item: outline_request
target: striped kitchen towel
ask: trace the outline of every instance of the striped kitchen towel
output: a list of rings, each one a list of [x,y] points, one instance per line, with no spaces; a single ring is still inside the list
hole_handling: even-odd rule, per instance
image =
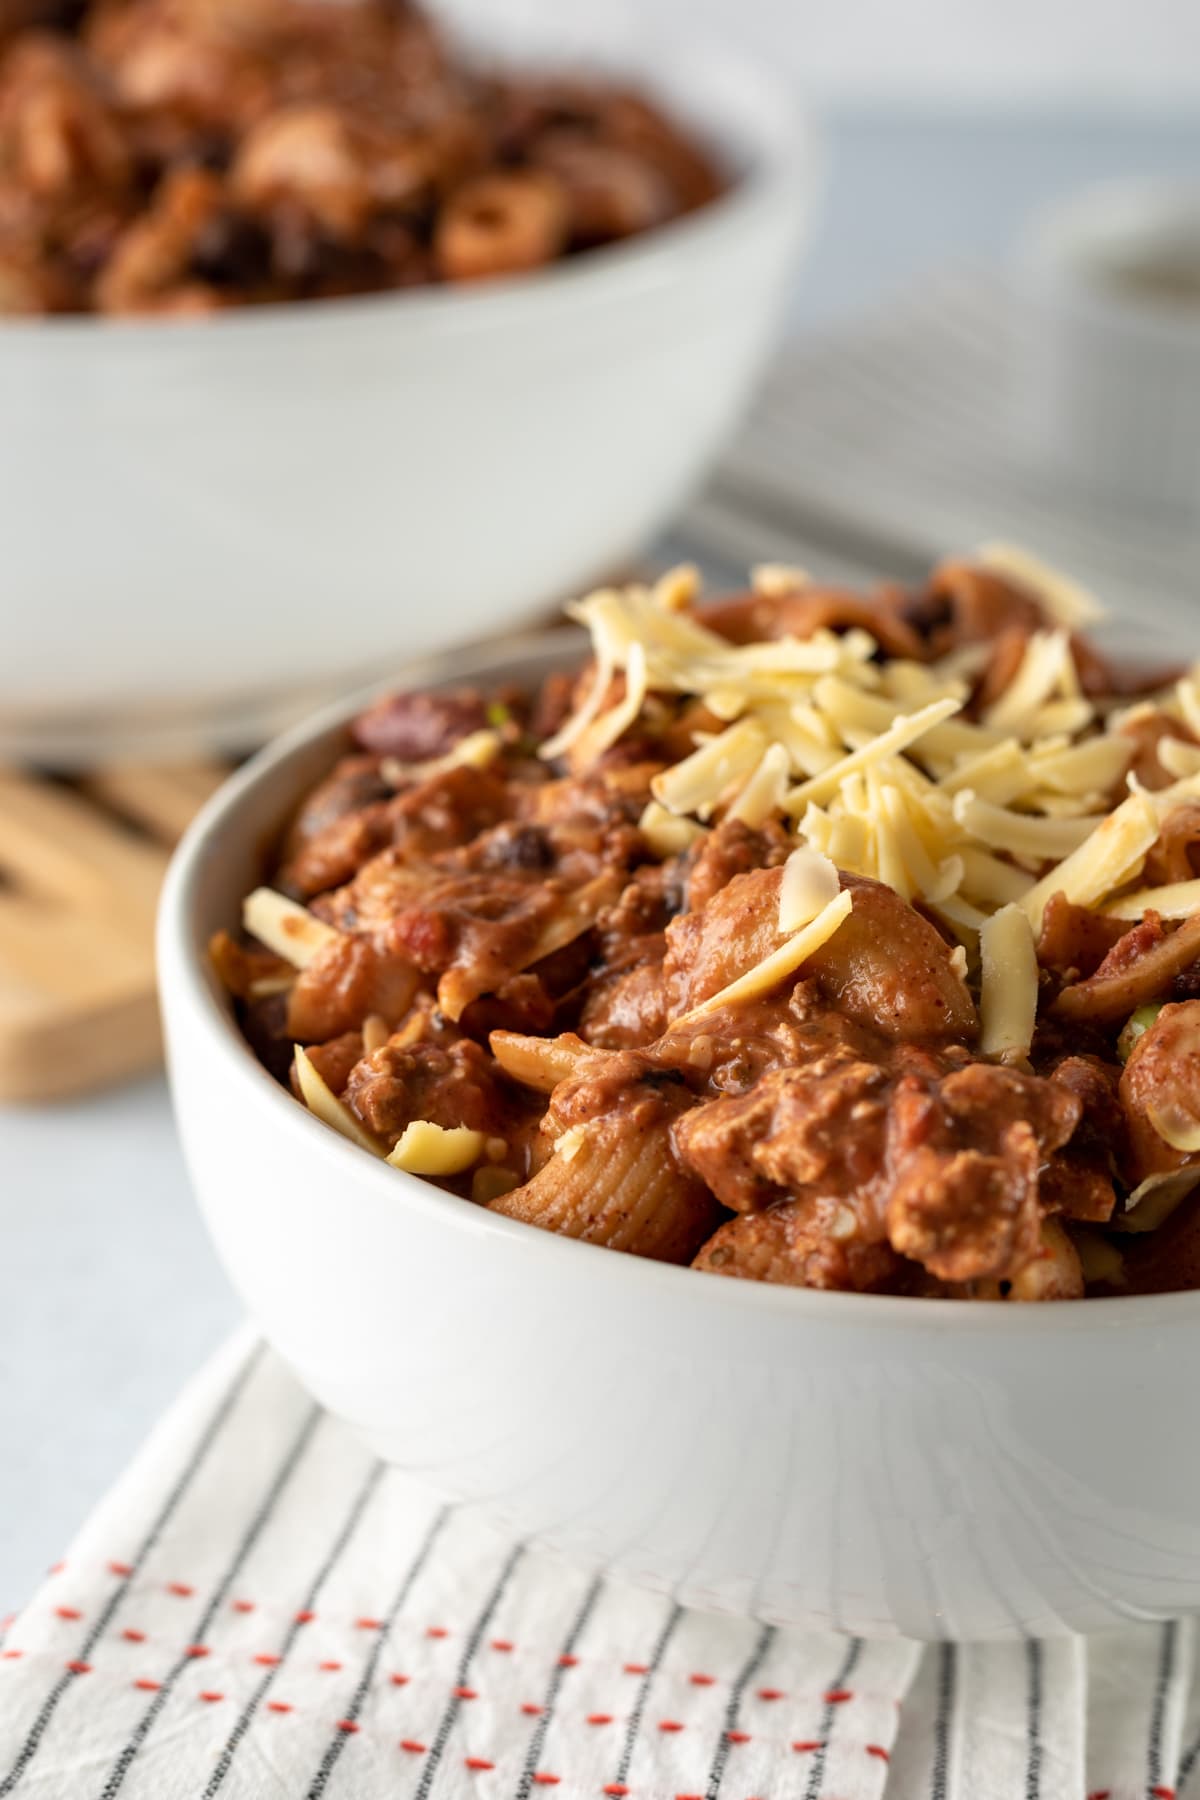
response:
[[[1107,1638],[972,1648],[861,1641],[705,1616],[514,1542],[379,1464],[310,1400],[274,1355],[243,1335],[191,1385],[29,1606],[8,1625],[0,1656],[0,1792],[55,1800],[377,1800],[529,1800],[535,1789],[637,1800],[911,1800],[1162,1800],[1200,1796],[1200,1708],[1192,1691],[1192,1626],[1140,1627]]]

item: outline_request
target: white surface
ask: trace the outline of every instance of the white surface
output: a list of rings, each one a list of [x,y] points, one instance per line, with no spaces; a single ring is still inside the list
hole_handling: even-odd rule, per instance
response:
[[[701,477],[745,402],[779,328],[795,254],[810,223],[816,196],[815,149],[786,88],[693,40],[665,69],[655,39],[643,30],[612,53],[686,113],[702,119],[737,177],[727,194],[673,226],[520,281],[235,313],[196,322],[17,321],[0,329],[0,491],[4,496],[0,755],[100,755],[82,720],[107,717],[120,737],[165,719],[172,734],[206,701],[269,681],[273,689],[360,676],[376,656],[423,655],[519,620],[640,551]],[[220,714],[235,731],[236,710],[227,697]]]
[[[614,1253],[499,1216],[395,1170],[311,1117],[255,1061],[237,1032],[204,950],[259,875],[259,855],[336,752],[360,695],[256,757],[206,807],[183,841],[164,890],[157,947],[172,1085],[188,1167],[220,1255],[257,1324],[319,1402],[385,1459],[525,1538],[695,1606],[815,1630],[981,1641],[1099,1631],[1200,1609],[1200,1437],[1178,1431],[1194,1402],[1200,1295],[1190,1293],[1029,1307],[803,1291],[717,1277]],[[458,653],[439,669],[414,670],[412,684],[537,682],[572,653],[554,632],[497,653]]]
[[[156,1415],[171,1401],[182,1380],[239,1316],[192,1206],[161,1079],[68,1107],[0,1111],[0,1452],[4,1473],[0,1496],[0,1617],[23,1602],[46,1566],[57,1559],[102,1488],[116,1478]]]
[[[214,1346],[238,1310],[194,1215],[161,1084],[150,1083],[86,1103],[0,1112],[0,1457],[0,1613],[21,1602],[203,1353]],[[833,134],[832,184],[824,224],[795,303],[797,321],[830,320],[881,297],[891,286],[962,252],[1002,257],[1028,208],[1073,185],[1119,173],[1190,167],[1200,146],[1196,130],[1178,122],[1137,129],[1101,117],[1072,123],[1046,117],[966,123],[960,118],[917,119],[874,112],[843,120]]]
[[[884,98],[907,104],[932,101],[968,106],[975,102],[1112,101],[1151,109],[1200,96],[1200,13],[1191,0],[1038,0],[837,0],[837,4],[803,5],[791,0],[728,0],[652,0],[669,18],[728,27],[733,17],[744,41],[775,57],[793,73],[801,92],[823,98]],[[625,0],[626,6],[645,6],[648,0]]]

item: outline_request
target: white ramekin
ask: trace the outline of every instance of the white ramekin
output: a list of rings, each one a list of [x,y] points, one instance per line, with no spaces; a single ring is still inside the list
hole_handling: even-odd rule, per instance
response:
[[[509,12],[504,48],[518,60],[553,58],[557,23],[565,55],[638,78],[705,134],[735,179],[715,204],[653,233],[527,277],[474,287],[235,312],[199,322],[56,319],[0,323],[0,460],[5,566],[0,591],[0,755],[52,758],[175,751],[213,740],[239,747],[299,689],[327,695],[387,664],[532,619],[546,604],[627,562],[676,509],[730,432],[776,334],[797,252],[812,215],[817,167],[809,122],[774,76],[700,42],[676,43],[668,57],[645,22],[613,35],[599,0],[578,9],[512,3],[479,12],[482,34]]]
[[[1016,281],[1024,315],[1019,322],[1017,420],[1021,444],[1041,471],[1103,501],[1176,514],[1200,509],[1200,305],[1172,306],[1141,296],[1121,279],[1122,272],[1154,260],[1188,254],[1200,265],[1200,187],[1156,182],[1128,182],[1097,186],[1052,207],[1036,219],[1020,248]]]
[[[269,1077],[240,1038],[205,958],[209,933],[233,920],[281,823],[342,742],[347,704],[263,752],[212,800],[182,843],[166,884],[160,920],[160,973],[174,1101],[196,1193],[223,1260],[254,1319],[312,1392],[388,1460],[539,1541],[705,1608],[855,1632],[981,1639],[1082,1630],[1200,1610],[1200,1436],[1193,1429],[1200,1293],[1034,1306],[918,1301],[773,1288],[644,1262],[498,1218],[371,1159],[319,1124]],[[411,681],[525,679],[562,663],[569,640],[558,636],[408,672]]]

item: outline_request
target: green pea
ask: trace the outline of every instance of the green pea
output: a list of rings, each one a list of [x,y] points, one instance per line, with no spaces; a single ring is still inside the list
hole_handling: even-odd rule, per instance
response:
[[[1136,1009],[1126,1022],[1117,1040],[1117,1052],[1122,1062],[1127,1061],[1135,1045],[1142,1035],[1153,1025],[1162,1009],[1162,1003],[1146,1004]]]

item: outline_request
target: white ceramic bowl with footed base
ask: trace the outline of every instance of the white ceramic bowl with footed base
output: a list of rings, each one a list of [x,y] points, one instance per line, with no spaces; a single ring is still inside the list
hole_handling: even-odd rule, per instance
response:
[[[202,320],[0,319],[0,491],[4,497],[4,568],[0,591],[0,757],[79,763],[120,753],[164,756],[251,743],[377,667],[532,620],[547,606],[633,558],[676,511],[729,434],[772,345],[815,204],[818,169],[811,128],[774,76],[693,38],[664,47],[646,19],[614,20],[606,0],[566,7],[494,0],[474,7],[473,44],[500,43],[514,68],[548,62],[637,81],[703,137],[732,178],[727,192],[695,213],[644,235],[515,279],[316,303],[240,309]]]
[[[306,786],[328,767],[359,698],[263,753],[222,790],[188,833],[169,875],[160,918],[160,969],[172,1082],[183,1141],[200,1203],[229,1273],[261,1328],[314,1394],[389,1460],[531,1537],[702,1607],[860,1633],[993,1638],[1082,1630],[1200,1610],[1200,1437],[1193,1430],[1200,1294],[1036,1306],[919,1301],[780,1289],[640,1261],[500,1219],[367,1157],[306,1114],[255,1062],[206,963],[209,934],[234,920],[274,836]],[[411,684],[535,678],[563,661],[570,639],[557,636],[410,672]]]

